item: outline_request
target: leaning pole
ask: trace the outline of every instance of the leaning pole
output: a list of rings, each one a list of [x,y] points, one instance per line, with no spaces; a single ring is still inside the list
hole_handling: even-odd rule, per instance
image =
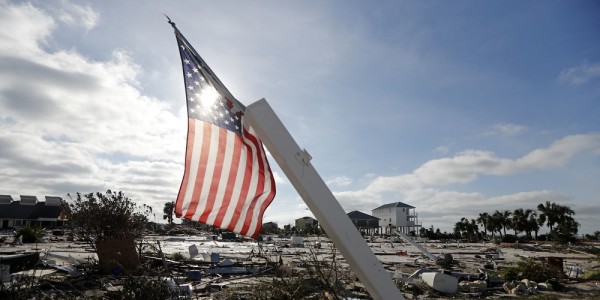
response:
[[[374,299],[393,300],[404,298],[381,263],[376,257],[325,183],[310,162],[311,158],[307,151],[300,148],[265,99],[261,99],[248,106],[245,111],[244,121],[254,129],[257,135],[262,141],[309,208],[349,264],[352,270],[364,285]]]

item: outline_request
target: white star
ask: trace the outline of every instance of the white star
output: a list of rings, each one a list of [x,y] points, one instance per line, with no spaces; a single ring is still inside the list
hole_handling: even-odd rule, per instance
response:
[[[200,85],[200,82],[198,81],[194,81],[195,86],[196,85]]]
[[[184,62],[186,64],[190,64],[190,61],[187,59],[185,59]]]
[[[192,74],[188,72],[187,74],[186,72],[186,76],[190,78],[192,77]]]
[[[198,73],[200,71],[195,67],[192,69],[194,73]]]

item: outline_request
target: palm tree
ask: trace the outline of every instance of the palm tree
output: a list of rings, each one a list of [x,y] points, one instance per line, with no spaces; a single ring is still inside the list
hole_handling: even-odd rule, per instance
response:
[[[163,220],[166,219],[169,225],[171,225],[173,221],[174,205],[175,205],[173,201],[165,203],[163,210]]]
[[[523,220],[525,217],[524,209],[522,208],[518,208],[520,209],[515,209],[512,214],[511,222],[511,226],[514,231],[515,236],[518,236],[518,232],[523,230]]]
[[[511,226],[515,232],[515,236],[517,235],[518,231],[527,233],[527,236],[531,238],[531,229],[529,229],[530,216],[535,212],[530,209],[525,209],[519,208],[514,211],[512,215],[512,222]],[[537,225],[537,220],[536,223]]]
[[[537,208],[540,212],[540,220],[543,220],[546,224],[548,228],[552,231],[554,226],[558,221],[559,216],[558,215],[558,211],[557,204],[553,202],[551,203],[550,201],[546,201],[544,204],[540,203],[537,207]],[[539,225],[543,225],[543,222],[542,224]]]
[[[537,208],[540,212],[539,220],[543,220],[540,225],[543,225],[544,221],[549,228],[552,233],[555,224],[559,224],[569,222],[574,218],[571,217],[575,214],[573,210],[567,206],[560,205],[553,202],[546,201],[546,202],[537,206]]]
[[[482,212],[484,213],[479,213],[479,216],[476,221],[477,221],[477,223],[482,225],[484,230],[484,236],[488,237],[487,236],[487,232],[488,226],[489,214],[486,212]]]
[[[506,235],[506,228],[511,226],[511,212],[507,210],[503,211],[496,210],[492,216],[493,219],[495,224],[495,229],[500,233],[500,237],[502,237],[502,234]]]
[[[537,213],[533,210],[529,217],[527,224],[527,229],[528,235],[530,239],[532,238],[531,234],[532,230],[535,234],[535,240],[537,240],[539,229],[540,229],[539,220],[537,217]]]
[[[487,225],[492,234],[492,238],[495,238],[495,232],[499,233],[500,238],[502,238],[502,227],[501,223],[502,219],[502,215],[497,209],[493,214],[488,217],[488,223]]]
[[[470,222],[467,218],[462,217],[460,221],[455,224],[454,230],[455,234],[456,234],[461,237],[465,237],[471,242],[472,242],[476,241],[479,232],[478,231],[478,227],[475,220],[471,218]]]

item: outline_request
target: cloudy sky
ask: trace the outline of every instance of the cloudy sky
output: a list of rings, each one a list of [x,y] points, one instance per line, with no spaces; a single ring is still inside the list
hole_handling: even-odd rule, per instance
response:
[[[182,71],[173,31],[162,14],[167,14],[234,95],[247,106],[264,96],[301,147],[310,151],[313,164],[347,211],[358,210],[368,213],[378,205],[398,201],[416,206],[423,225],[449,230],[462,217],[475,218],[478,213],[534,207],[548,200],[572,207],[584,233],[600,230],[597,220],[600,209],[600,4],[595,1],[512,1],[492,2],[382,1],[375,5],[364,1],[263,1],[241,2],[203,1],[0,1],[0,194],[66,197],[67,193],[121,190],[135,201],[153,206],[161,223],[163,203],[175,200],[182,177],[187,123]],[[273,160],[278,192],[263,221],[276,221],[282,226],[311,213]]]

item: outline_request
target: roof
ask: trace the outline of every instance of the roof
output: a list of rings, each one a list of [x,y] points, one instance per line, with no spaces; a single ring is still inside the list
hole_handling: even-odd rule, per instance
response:
[[[375,210],[387,208],[397,207],[406,208],[416,208],[413,206],[409,205],[402,202],[393,202],[395,203],[391,203],[383,205],[374,209]]]
[[[20,201],[14,201],[9,204],[0,204],[0,219],[29,219],[33,220],[43,218],[49,218],[51,219],[58,218],[62,210],[62,206],[47,206],[45,202],[38,202],[35,204],[22,205]]]
[[[353,211],[347,214],[350,219],[355,220],[380,220],[379,218],[375,217],[359,211]]]

